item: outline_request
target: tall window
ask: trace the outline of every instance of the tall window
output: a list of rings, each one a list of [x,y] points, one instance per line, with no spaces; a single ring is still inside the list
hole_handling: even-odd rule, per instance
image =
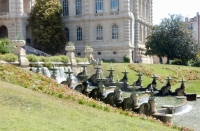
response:
[[[69,29],[67,28],[65,28],[66,37],[66,41],[69,41]]]
[[[82,13],[82,0],[76,0],[76,15],[81,15]]]
[[[119,0],[111,0],[111,12],[119,11]]]
[[[102,40],[103,39],[102,34],[102,26],[98,26],[97,29],[97,40]]]
[[[82,28],[78,27],[77,30],[77,41],[82,41]]]
[[[96,13],[102,13],[103,11],[103,0],[96,0]]]
[[[68,4],[68,0],[63,0],[63,16],[68,16],[69,14]]]
[[[113,25],[112,28],[112,39],[118,39],[118,26],[117,25]]]

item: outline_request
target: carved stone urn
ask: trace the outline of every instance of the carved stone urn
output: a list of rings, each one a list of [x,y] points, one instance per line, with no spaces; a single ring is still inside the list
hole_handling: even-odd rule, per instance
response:
[[[87,46],[84,51],[84,52],[89,54],[93,52],[93,48],[92,48],[88,46]]]
[[[69,46],[68,44],[65,48],[66,51],[69,52],[73,52],[75,49],[76,48],[72,45]]]
[[[17,55],[19,55],[22,48],[22,46],[26,45],[25,44],[25,41],[23,40],[13,40],[13,45],[17,47],[14,49],[14,53]]]

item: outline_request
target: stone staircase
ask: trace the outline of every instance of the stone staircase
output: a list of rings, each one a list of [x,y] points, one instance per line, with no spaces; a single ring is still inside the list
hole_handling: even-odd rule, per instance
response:
[[[49,57],[50,55],[44,52],[29,46],[24,46],[24,50],[25,49],[27,54],[31,54],[44,56]]]

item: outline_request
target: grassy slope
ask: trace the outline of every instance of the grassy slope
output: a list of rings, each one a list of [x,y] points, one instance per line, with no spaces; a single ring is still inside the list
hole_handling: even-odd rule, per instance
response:
[[[184,74],[184,78],[191,74],[188,73],[189,71],[200,72],[200,68],[196,67],[180,66],[175,65],[157,64],[137,64],[145,66],[145,68],[149,69],[150,68],[159,76],[165,77],[170,76],[176,75],[177,72],[182,73],[182,72],[186,72],[186,74]],[[126,69],[129,73],[128,76],[128,80],[129,84],[133,84],[134,81],[138,79],[138,77],[139,76],[135,75],[139,73],[135,71],[130,69],[128,66],[130,64],[124,63],[112,63],[114,70],[115,68],[114,75],[116,81],[116,77],[118,74],[118,78],[121,79],[123,78],[123,74],[120,72],[122,72]],[[188,80],[185,84],[187,94],[188,93],[196,93],[200,95],[200,79],[196,79],[198,80]],[[110,69],[110,63],[103,63],[102,69],[105,77],[106,77],[109,75],[109,71],[106,70]],[[152,78],[149,76],[142,75],[143,82],[143,86],[145,87],[150,83],[152,82]],[[87,69],[89,74],[94,74],[95,71],[94,66],[88,66],[88,68]],[[180,82],[176,82],[172,87],[172,91],[173,91],[177,88],[180,87]],[[164,83],[157,81],[157,85],[159,89],[160,88],[166,84],[166,81],[164,81]],[[174,72],[166,69],[164,68],[168,68],[169,67],[178,71],[176,72]],[[181,80],[182,75],[181,77],[180,75],[178,79],[175,80]],[[199,74],[200,74],[200,73],[196,73]]]
[[[10,84],[0,81],[0,130],[3,131],[11,130],[20,131],[50,131],[48,130],[55,131],[66,131],[75,130],[73,131],[82,130],[90,131],[97,130],[104,130],[108,131],[110,130],[115,131],[129,130],[148,131],[152,130],[157,131],[163,130],[165,131],[174,129],[172,129],[157,123],[151,122],[147,120],[143,120],[126,116],[111,112],[107,112],[103,111],[90,107],[78,104],[69,100],[65,100],[37,92],[15,85]]]

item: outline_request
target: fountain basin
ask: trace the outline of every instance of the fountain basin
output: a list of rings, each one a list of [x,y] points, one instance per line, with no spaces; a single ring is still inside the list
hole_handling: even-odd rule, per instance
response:
[[[156,108],[158,108],[157,112],[160,113],[171,114],[175,114],[179,113],[183,111],[187,108],[188,104],[188,100],[187,102],[186,97],[161,97],[157,98],[156,96],[156,101],[158,101],[157,103],[158,107]]]

